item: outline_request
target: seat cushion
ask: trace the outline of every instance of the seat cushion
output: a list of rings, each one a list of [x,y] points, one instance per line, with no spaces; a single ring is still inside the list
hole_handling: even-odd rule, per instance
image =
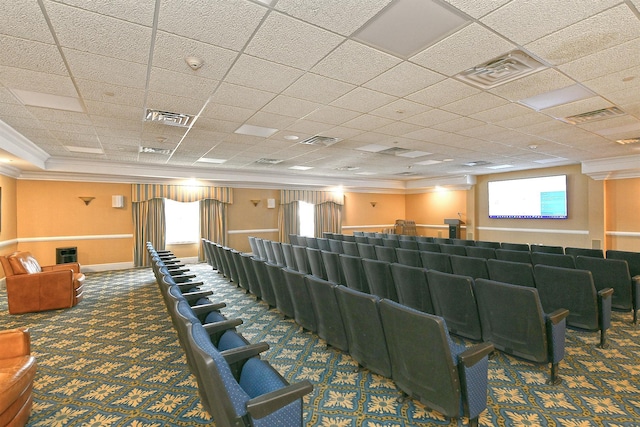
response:
[[[2,414],[16,401],[26,392],[29,390],[34,379],[36,371],[36,362],[33,356],[28,355],[4,359],[0,359],[0,414]]]
[[[9,256],[9,262],[12,268],[14,274],[29,274],[38,273],[42,271],[42,270],[36,259],[32,256],[30,252],[15,252]]]

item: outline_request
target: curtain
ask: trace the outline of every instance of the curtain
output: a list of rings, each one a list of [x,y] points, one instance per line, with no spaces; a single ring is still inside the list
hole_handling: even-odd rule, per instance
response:
[[[299,204],[297,200],[289,203],[280,205],[278,217],[278,222],[279,240],[282,242],[290,242],[289,235],[292,234],[299,234],[299,223],[298,210]]]
[[[332,202],[327,202],[315,205],[315,237],[322,237],[324,232],[341,233],[342,221],[342,205]]]
[[[146,249],[146,243],[151,242],[154,247],[160,249],[164,248],[165,244],[165,222],[164,199],[160,198],[156,198],[141,202],[136,202],[132,203],[132,210],[134,226],[134,266],[148,266],[149,262],[148,253]]]
[[[202,238],[224,245],[226,245],[227,226],[226,217],[228,204],[212,199],[200,200],[200,232]],[[198,257],[200,261],[205,261],[205,254],[203,244],[201,241]]]

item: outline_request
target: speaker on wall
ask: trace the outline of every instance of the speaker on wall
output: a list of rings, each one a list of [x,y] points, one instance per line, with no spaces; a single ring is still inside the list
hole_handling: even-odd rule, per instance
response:
[[[271,198],[267,199],[267,208],[271,209],[274,208],[275,208],[275,199]]]
[[[112,198],[112,207],[115,208],[124,208],[124,196],[122,195],[113,195]]]

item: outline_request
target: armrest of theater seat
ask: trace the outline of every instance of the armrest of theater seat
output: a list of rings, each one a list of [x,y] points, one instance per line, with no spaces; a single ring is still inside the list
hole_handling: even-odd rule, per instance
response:
[[[3,360],[30,355],[30,337],[29,330],[25,328],[26,329],[13,329],[0,331],[0,359]]]
[[[605,288],[598,291],[598,307],[600,311],[599,316],[599,325],[602,332],[610,328],[611,322],[611,314],[612,296],[614,292],[614,288]],[[604,339],[600,345],[605,346]]]
[[[632,277],[632,299],[633,319],[633,323],[636,324],[638,319],[637,312],[640,308],[640,275],[635,275],[637,276]]]
[[[476,364],[491,353],[494,349],[494,344],[487,342],[485,343],[478,344],[458,354],[458,360],[460,364],[467,368],[474,366]]]
[[[254,419],[260,419],[293,402],[301,398],[307,394],[313,391],[313,386],[308,380],[304,380],[273,391],[249,400],[246,405],[246,409]]]
[[[554,312],[545,315],[547,334],[548,353],[551,363],[559,363],[564,358],[565,348],[566,319],[570,313],[568,309],[556,309]]]
[[[172,278],[174,282],[179,283],[190,282],[192,278],[195,278],[196,276],[192,274],[190,275],[181,275],[183,274],[178,275],[174,275],[169,272],[171,277]]]
[[[265,351],[269,350],[269,344],[262,342],[261,343],[251,344],[242,347],[225,350],[221,352],[228,364],[232,365],[236,363],[240,362],[259,355]]]
[[[194,314],[198,316],[206,315],[214,311],[218,311],[219,310],[226,307],[226,303],[213,303],[209,304],[204,304],[193,306],[191,308]]]
[[[191,292],[183,293],[182,295],[185,299],[189,303],[197,301],[200,299],[205,298],[208,296],[212,295],[214,293],[211,291],[193,291],[195,292]]]
[[[75,273],[80,273],[80,264],[76,262],[71,262],[73,263],[66,263],[46,266],[42,266],[41,269],[43,271],[50,271],[71,270]]]
[[[178,288],[184,293],[185,290],[193,289],[198,290],[197,285],[198,287],[198,283],[188,282],[182,282],[181,283],[177,283],[174,285],[179,287]]]
[[[566,318],[569,314],[569,310],[560,308],[562,309],[558,309],[551,313],[546,315],[547,319],[554,325],[558,324],[558,323]]]
[[[203,324],[204,328],[210,336],[236,327],[243,323],[242,319],[230,319],[217,322],[213,323],[209,323]]]

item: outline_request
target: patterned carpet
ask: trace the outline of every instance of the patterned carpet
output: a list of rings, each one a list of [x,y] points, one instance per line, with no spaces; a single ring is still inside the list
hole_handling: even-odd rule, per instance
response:
[[[29,426],[123,426],[142,427],[211,425],[212,421],[200,406],[196,388],[150,269],[88,273],[86,299],[73,309],[12,316],[7,313],[6,292],[0,293],[0,319],[4,328],[29,327],[32,335],[32,348],[38,362],[33,413]],[[598,334],[569,330],[567,334],[567,354],[559,369],[564,381],[559,387],[545,385],[549,368],[495,353],[490,362],[488,410],[481,415],[480,422],[483,426],[640,427],[640,327],[631,326],[629,313],[614,313],[609,350],[597,349]],[[452,426],[466,424],[466,420],[450,421],[411,400],[401,404],[396,401],[400,395],[391,380],[360,370],[348,354],[327,347],[314,335],[303,331],[291,320],[283,320],[282,316],[224,279],[204,263],[190,267],[214,294],[213,299],[227,302],[226,317],[241,317],[245,322],[239,329],[251,342],[266,341],[272,347],[264,356],[291,382],[308,378],[314,385],[314,391],[305,400],[304,418],[308,426],[339,427]]]

